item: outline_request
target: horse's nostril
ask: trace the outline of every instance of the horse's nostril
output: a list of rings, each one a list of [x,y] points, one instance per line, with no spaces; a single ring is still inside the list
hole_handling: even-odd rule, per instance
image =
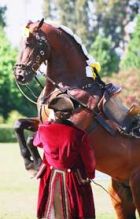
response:
[[[18,81],[24,81],[24,79],[23,75],[18,75],[17,78]]]

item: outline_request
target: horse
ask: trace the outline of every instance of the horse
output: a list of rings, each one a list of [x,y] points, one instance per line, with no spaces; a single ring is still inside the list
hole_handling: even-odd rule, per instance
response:
[[[96,169],[110,176],[112,180],[109,190],[115,210],[118,219],[136,219],[136,209],[140,216],[140,189],[139,185],[140,179],[140,140],[137,138],[125,135],[116,129],[116,123],[106,117],[102,110],[103,120],[100,120],[100,110],[98,114],[96,114],[96,110],[104,92],[104,88],[105,86],[98,76],[98,73],[93,79],[92,74],[91,65],[94,61],[88,54],[78,38],[67,28],[61,25],[57,26],[46,23],[43,19],[40,21],[27,23],[26,28],[27,35],[24,41],[24,47],[23,47],[15,67],[14,73],[15,77],[19,84],[25,84],[30,82],[36,74],[36,72],[42,63],[47,61],[46,80],[46,85],[44,89],[44,95],[41,96],[42,102],[41,107],[45,103],[46,99],[55,91],[55,85],[58,85],[63,92],[67,92],[78,104],[76,109],[71,119],[75,124],[77,126],[87,131],[88,131],[90,144],[95,153],[96,161]],[[110,134],[108,128],[105,127],[110,127],[116,132]],[[39,115],[42,111],[42,107],[39,108]],[[96,68],[93,70],[97,73]]]

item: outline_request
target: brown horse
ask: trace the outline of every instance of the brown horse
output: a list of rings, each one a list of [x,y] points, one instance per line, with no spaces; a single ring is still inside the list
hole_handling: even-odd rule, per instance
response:
[[[77,39],[70,31],[63,28],[64,26],[56,27],[41,20],[40,22],[29,22],[26,27],[26,31],[28,31],[28,35],[25,39],[24,43],[24,47],[21,53],[15,69],[15,74],[16,80],[20,83],[25,84],[31,81],[35,74],[41,63],[47,61],[47,70],[46,75],[50,77],[57,84],[62,83],[64,89],[68,88],[68,93],[83,103],[86,103],[87,108],[77,107],[71,120],[78,126],[89,131],[89,137],[91,146],[94,149],[97,163],[96,169],[112,177],[112,183],[110,188],[110,192],[114,198],[112,199],[118,219],[136,219],[135,210],[137,209],[140,216],[140,188],[139,184],[140,180],[140,140],[122,135],[118,132],[113,136],[103,127],[99,124],[94,112],[95,108],[97,108],[97,103],[104,91],[104,83],[97,76],[94,80],[91,75],[87,70],[87,63],[90,58],[83,47]],[[54,84],[51,83],[50,80],[46,80],[45,95],[42,97],[47,97],[55,88]],[[109,121],[109,125],[114,128],[114,122]],[[92,100],[90,105],[90,99]]]

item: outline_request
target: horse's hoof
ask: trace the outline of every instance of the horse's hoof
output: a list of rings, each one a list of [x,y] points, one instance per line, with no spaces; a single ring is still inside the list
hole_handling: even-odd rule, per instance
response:
[[[25,164],[26,171],[27,170],[35,169],[34,168],[34,164],[35,163],[31,162],[27,164]]]

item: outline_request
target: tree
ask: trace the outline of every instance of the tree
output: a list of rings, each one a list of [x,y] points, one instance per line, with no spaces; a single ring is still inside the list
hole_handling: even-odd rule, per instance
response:
[[[89,32],[89,21],[88,14],[89,8],[88,1],[84,0],[70,0],[72,1],[66,0],[44,0],[44,16],[45,18],[49,18],[52,20],[59,20],[60,23],[66,26],[67,26],[74,31],[77,35],[81,37],[82,41],[87,45],[88,43],[87,36]]]
[[[17,55],[17,50],[12,48],[9,42],[6,37],[6,35],[2,27],[0,27],[0,45],[2,45],[0,48],[0,115],[2,115],[5,119],[9,116],[8,115],[12,110],[16,110],[23,114],[27,116],[32,115],[32,116],[36,113],[36,109],[35,107],[33,108],[32,104],[28,103],[28,102],[22,95],[19,91],[15,83],[13,71],[13,68],[15,64]]]
[[[123,50],[127,44],[129,40],[129,35],[126,30],[127,25],[134,20],[136,15],[139,13],[140,7],[140,2],[135,0],[122,0],[124,1],[116,0],[59,0],[44,0],[44,16],[52,19],[59,20],[63,24],[67,26],[72,29],[76,33],[77,33],[89,50],[91,44],[100,33],[103,33],[106,38],[110,37],[112,41],[114,50],[119,47]]]
[[[11,103],[10,99],[11,95],[11,76],[12,68],[14,64],[14,59],[15,61],[16,54],[15,50],[12,50],[5,36],[5,35],[4,31],[2,27],[0,27],[0,45],[2,45],[0,48],[0,114],[1,114],[5,117],[6,117],[8,113],[11,109]]]
[[[88,47],[88,40],[87,40],[89,37],[90,32],[89,27],[90,26],[89,23],[89,15],[88,10],[89,12],[89,6],[88,1],[84,0],[77,0],[75,4],[75,8],[76,22],[76,29],[75,31],[78,36],[80,36],[84,44]]]
[[[135,29],[132,35],[132,37],[128,45],[128,47],[120,64],[121,68],[121,69],[126,70],[131,68],[135,68],[140,69],[140,14],[137,18],[137,21]]]
[[[103,33],[105,37],[110,37],[113,43],[114,49],[121,46],[123,50],[127,44],[129,39],[128,35],[129,35],[126,30],[126,28],[131,21],[134,21],[135,18],[139,12],[140,8],[140,3],[139,1],[131,0],[122,0],[124,1],[116,0],[106,0],[95,1],[91,0],[92,4],[91,4],[94,10],[94,14],[92,14],[91,19],[93,19],[93,29],[96,35],[97,35],[101,32]]]
[[[112,50],[112,44],[111,40],[100,35],[101,36],[97,36],[94,43],[92,45],[90,50],[90,54],[100,63],[101,67],[101,76],[105,76],[110,75],[114,72],[118,72],[119,58],[117,54],[116,54],[114,50]]]
[[[19,91],[17,87],[14,79],[13,68],[15,64],[17,55],[17,50],[13,48],[12,47],[6,36],[6,34],[4,30],[4,28],[6,25],[5,19],[5,15],[6,7],[0,7],[0,116],[4,117],[6,120],[8,116],[11,111],[16,110],[20,112],[22,114],[28,116],[32,116],[36,114],[36,107],[33,108],[32,104],[29,103],[22,95]]]
[[[5,5],[4,7],[0,7],[0,25],[1,27],[5,27],[6,26],[5,17],[5,12],[7,9],[7,8]]]
[[[44,0],[43,7],[43,13],[45,18],[49,19],[53,19],[54,18],[55,19],[53,15],[54,14],[55,14],[54,10],[55,12],[55,5],[54,0],[50,1],[51,0]]]

